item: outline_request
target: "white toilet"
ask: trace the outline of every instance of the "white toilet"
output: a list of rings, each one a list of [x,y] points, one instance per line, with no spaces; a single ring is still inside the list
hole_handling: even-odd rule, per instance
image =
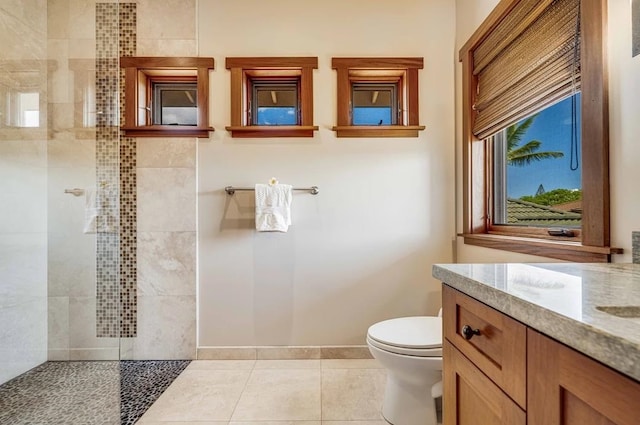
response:
[[[432,397],[431,387],[442,379],[442,318],[421,316],[391,319],[374,324],[368,329],[367,342],[371,354],[387,369],[387,381],[382,409],[383,417],[392,425],[437,425],[435,401]]]

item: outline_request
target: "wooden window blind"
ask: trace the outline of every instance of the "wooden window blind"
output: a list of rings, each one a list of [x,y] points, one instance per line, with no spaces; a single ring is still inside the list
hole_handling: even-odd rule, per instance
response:
[[[579,0],[521,0],[505,18],[496,25],[473,51],[473,74],[477,84],[474,98],[472,131],[477,138],[483,139],[520,120],[580,90],[580,43]]]

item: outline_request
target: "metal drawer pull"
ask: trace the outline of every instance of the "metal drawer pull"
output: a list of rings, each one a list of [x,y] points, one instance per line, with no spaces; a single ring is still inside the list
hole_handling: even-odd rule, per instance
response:
[[[474,329],[470,326],[468,325],[464,325],[461,331],[461,332],[463,336],[466,340],[471,340],[471,338],[475,335],[480,335],[481,333],[479,329]]]

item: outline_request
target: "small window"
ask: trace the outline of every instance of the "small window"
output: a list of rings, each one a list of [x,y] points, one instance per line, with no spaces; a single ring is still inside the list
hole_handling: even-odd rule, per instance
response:
[[[419,125],[418,80],[418,70],[423,68],[423,58],[333,58],[332,66],[337,72],[338,87],[337,98],[337,126],[333,127],[339,137],[416,137],[425,127]]]
[[[213,58],[188,57],[121,57],[120,66],[125,69],[125,108],[124,113],[125,121],[122,129],[128,137],[209,137],[209,132],[214,130],[208,124],[209,117],[208,106],[209,87],[208,80],[209,70],[214,68]]]
[[[226,127],[233,137],[313,137],[313,132],[319,128],[313,125],[313,69],[317,69],[317,57],[281,57],[235,58],[228,57],[225,65],[231,72],[231,125]]]
[[[252,93],[251,100],[251,115],[250,119],[251,125],[299,125],[299,79],[294,80],[274,81],[257,78],[251,80]]]
[[[352,122],[354,126],[359,125],[372,125],[383,126],[396,125],[398,121],[398,117],[401,112],[400,106],[398,102],[398,84],[355,83],[352,87]]]
[[[195,82],[191,83],[173,83],[159,82],[153,84],[153,106],[152,108],[154,125],[184,125],[193,126],[197,125],[197,85]]]

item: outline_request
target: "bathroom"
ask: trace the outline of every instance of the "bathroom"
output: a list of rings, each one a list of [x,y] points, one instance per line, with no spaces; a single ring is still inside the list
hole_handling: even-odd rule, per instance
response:
[[[366,352],[365,331],[374,322],[394,317],[437,313],[440,306],[440,283],[431,277],[431,264],[456,262],[550,261],[544,258],[465,245],[457,234],[461,231],[460,69],[456,52],[498,1],[453,0],[382,2],[363,9],[361,3],[334,0],[301,4],[291,1],[148,0],[105,2],[86,0],[5,0],[0,7],[3,26],[0,54],[2,78],[38,94],[36,128],[0,128],[0,283],[0,322],[11,324],[0,332],[0,382],[5,382],[46,361],[107,360],[181,360],[219,358],[230,351],[237,357],[256,355],[256,346],[273,358],[320,356],[322,351]],[[216,68],[210,72],[209,124],[215,129],[207,138],[119,138],[117,95],[122,91],[117,58],[121,56],[213,56]],[[223,63],[230,56],[318,56],[318,67],[314,72],[314,122],[319,128],[311,138],[233,138],[224,128],[230,124],[230,76]],[[338,138],[332,129],[336,119],[336,72],[331,69],[331,57],[424,57],[424,69],[419,71],[420,124],[427,127],[414,138]],[[611,243],[626,250],[613,261],[630,262],[630,233],[637,224],[640,206],[626,184],[640,178],[635,162],[640,153],[632,136],[640,130],[631,112],[637,109],[638,63],[630,54],[629,28],[624,25],[630,9],[628,2],[609,2],[610,78]],[[319,186],[320,194],[294,193],[291,228],[286,234],[256,233],[253,226],[254,206],[251,193],[225,194],[224,186],[250,187],[273,178],[296,187]],[[87,191],[101,191],[119,207],[120,232],[84,233]],[[102,68],[111,85],[106,97],[97,97],[96,70]],[[64,191],[82,188],[80,197]]]

